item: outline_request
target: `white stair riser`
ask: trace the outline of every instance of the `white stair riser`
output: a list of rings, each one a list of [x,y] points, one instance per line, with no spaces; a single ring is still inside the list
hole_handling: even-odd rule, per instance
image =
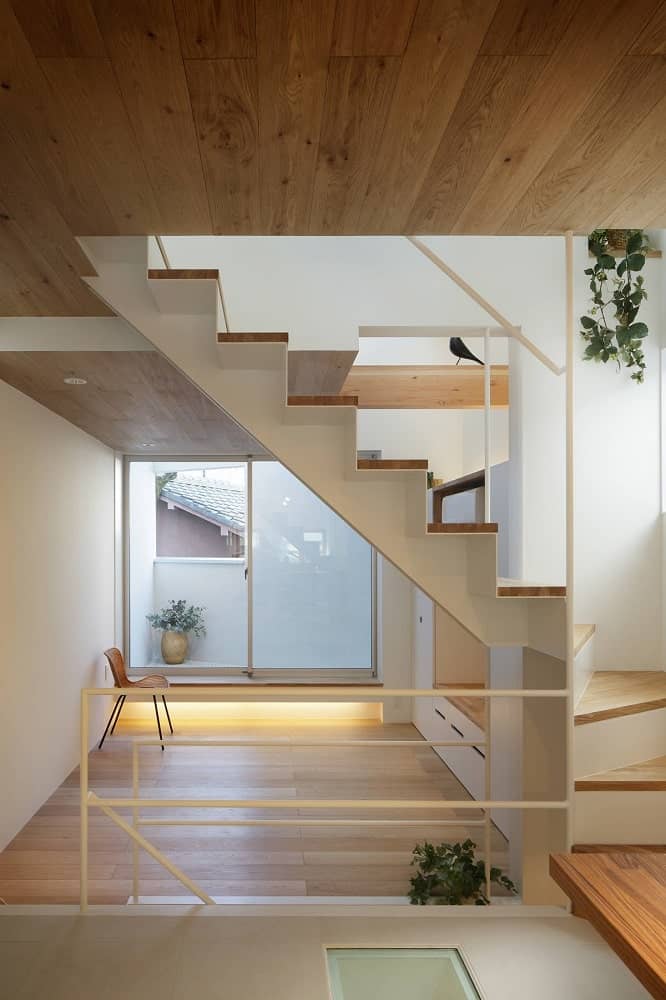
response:
[[[284,345],[216,345],[214,297],[210,318],[203,314],[184,317],[160,313],[148,286],[145,269],[108,263],[99,257],[99,277],[88,279],[92,288],[171,360],[296,475],[401,570],[483,642],[512,645],[527,645],[562,657],[562,600],[498,599],[495,595],[496,538],[426,536],[425,474],[420,472],[379,475],[356,472],[355,416],[340,410],[315,425],[299,423],[307,414],[286,416],[286,350]],[[550,607],[556,627],[546,621]],[[557,632],[560,646],[553,639]]]
[[[578,778],[660,756],[666,754],[666,708],[588,723],[574,728],[574,775]]]
[[[641,844],[661,844],[666,838],[666,791],[591,791],[575,793],[574,829],[576,843]]]

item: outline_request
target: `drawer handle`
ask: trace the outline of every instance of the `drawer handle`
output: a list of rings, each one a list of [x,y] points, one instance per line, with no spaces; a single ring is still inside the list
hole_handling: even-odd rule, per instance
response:
[[[451,727],[460,737],[464,739],[464,735],[463,732],[452,723],[450,723]]]
[[[452,723],[450,723],[451,727],[460,737],[464,739],[464,735],[462,731]],[[471,749],[472,749],[481,757],[485,760],[486,754],[474,745]],[[443,719],[446,720],[446,718],[439,710],[435,708],[435,712]]]
[[[446,717],[445,716],[439,709],[435,708],[434,710],[437,715],[445,721],[446,721]]]

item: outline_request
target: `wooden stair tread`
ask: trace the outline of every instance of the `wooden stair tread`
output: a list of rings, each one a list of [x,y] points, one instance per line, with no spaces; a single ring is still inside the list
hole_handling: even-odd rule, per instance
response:
[[[654,998],[666,997],[666,855],[641,852],[635,854],[585,853],[550,855],[550,875],[575,904],[577,915],[588,919]]]
[[[547,585],[531,583],[515,580],[499,578],[497,582],[497,597],[566,597],[566,587],[561,585]]]
[[[358,406],[358,397],[354,395],[288,395],[288,406]]]
[[[596,625],[592,624],[581,624],[579,625],[574,625],[574,655],[577,655],[578,653],[595,632],[596,630]]]
[[[666,707],[666,671],[597,671],[593,673],[577,705],[574,721],[576,726],[602,720],[630,715]]]
[[[498,531],[498,523],[494,522],[449,522],[441,523],[429,523],[427,526],[427,532],[433,534],[472,534],[481,533],[496,534]]]
[[[288,343],[289,336],[287,332],[253,332],[231,333],[218,332],[217,337],[218,344],[247,343]]]
[[[188,279],[201,280],[218,280],[219,276],[219,269],[183,269],[162,268],[158,269],[148,269],[148,279],[157,279],[180,280]]]
[[[576,791],[666,791],[666,755],[586,776],[575,781]]]
[[[383,459],[359,459],[356,467],[360,470],[428,470],[428,459],[403,459],[399,460]]]

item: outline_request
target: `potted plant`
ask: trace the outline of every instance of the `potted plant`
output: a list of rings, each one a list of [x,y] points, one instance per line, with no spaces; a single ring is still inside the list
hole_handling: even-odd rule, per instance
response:
[[[476,844],[468,839],[462,843],[434,845],[428,842],[416,845],[413,852],[412,865],[417,866],[418,872],[410,880],[411,887],[408,895],[412,905],[438,904],[459,905],[465,904],[488,905],[490,901],[485,893],[486,876],[484,862],[475,858]],[[517,892],[514,883],[497,868],[490,867],[490,880],[513,893]]]
[[[585,269],[592,295],[592,305],[588,314],[580,317],[581,335],[586,344],[583,359],[606,363],[615,360],[619,371],[622,366],[633,369],[631,377],[636,383],[643,383],[646,366],[642,344],[649,331],[646,324],[637,320],[641,304],[647,297],[643,277],[639,272],[643,269],[650,244],[642,230],[595,230],[588,238],[589,253],[595,258],[594,266]]]
[[[168,606],[146,617],[153,628],[162,630],[161,651],[163,661],[168,664],[182,664],[186,658],[188,651],[188,637],[191,632],[197,637],[206,636],[206,631],[204,621],[204,608],[192,605],[188,606],[185,600],[172,600]]]

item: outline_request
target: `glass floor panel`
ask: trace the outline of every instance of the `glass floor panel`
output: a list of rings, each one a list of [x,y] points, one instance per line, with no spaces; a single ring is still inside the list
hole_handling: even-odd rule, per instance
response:
[[[328,967],[333,1000],[366,1000],[373,997],[380,997],[384,1000],[480,1000],[480,996],[457,950],[453,948],[407,948],[356,948],[352,949],[327,949]]]

